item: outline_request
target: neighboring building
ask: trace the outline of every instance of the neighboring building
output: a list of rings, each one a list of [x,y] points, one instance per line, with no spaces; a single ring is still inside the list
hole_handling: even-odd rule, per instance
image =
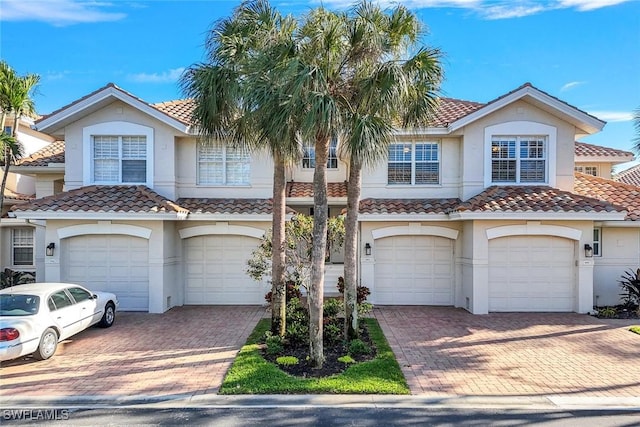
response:
[[[0,213],[0,270],[7,268],[35,273],[36,233],[44,233],[43,226],[38,232],[36,222],[28,222],[24,220],[7,218],[7,212],[15,205],[33,200],[36,194],[36,177],[29,174],[21,174],[16,171],[16,166],[10,166],[4,194],[0,196],[4,197],[3,209]],[[33,129],[34,119],[29,117],[20,117],[17,138],[23,149],[23,156],[27,157],[49,145],[53,142],[53,138]],[[9,114],[6,118],[4,132],[12,135],[15,125],[13,115]],[[0,167],[0,180],[4,169]]]
[[[619,182],[640,187],[640,164],[639,164],[622,171],[621,171],[613,176],[613,180]]]
[[[619,300],[617,280],[625,269],[640,266],[640,224],[634,191],[618,192],[619,183],[574,172],[576,166],[597,166],[596,174],[608,178],[612,165],[633,159],[628,153],[574,142],[603,128],[604,122],[536,88],[528,83],[486,104],[443,98],[435,121],[422,128],[401,131],[389,149],[389,157],[363,175],[359,249],[361,283],[369,287],[373,304],[454,305],[478,314],[494,311],[562,311],[589,312],[595,303],[612,305]],[[252,281],[246,274],[246,261],[271,223],[272,163],[267,152],[247,154],[224,143],[200,145],[189,120],[193,104],[187,100],[150,104],[111,84],[37,121],[36,128],[56,138],[59,150],[21,163],[19,172],[37,176],[37,199],[13,207],[11,217],[42,223],[44,232],[37,237],[35,264],[40,279],[80,283],[118,293],[123,309],[162,312],[174,306],[188,304],[261,304],[270,285]],[[287,205],[299,212],[312,213],[313,147],[306,147],[298,165],[288,169]],[[330,215],[338,215],[346,206],[347,163],[339,157],[336,140],[328,165]],[[342,270],[342,252],[334,247],[327,260],[326,289],[332,291]],[[612,187],[582,185],[590,180],[608,183]],[[54,248],[50,256],[45,255],[45,247]]]
[[[626,151],[603,147],[582,142],[575,142],[575,162],[574,171],[593,176],[601,177],[607,179],[612,179],[612,166],[619,164],[629,162],[634,160],[633,153]]]

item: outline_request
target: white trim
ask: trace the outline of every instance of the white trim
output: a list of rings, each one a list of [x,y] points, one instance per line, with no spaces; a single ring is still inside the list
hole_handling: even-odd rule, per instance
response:
[[[62,239],[76,236],[87,235],[106,235],[117,234],[143,238],[148,240],[151,236],[152,230],[144,227],[122,224],[113,224],[109,222],[101,222],[94,224],[87,224],[64,227],[57,230],[58,239]]]
[[[449,214],[449,219],[454,220],[479,220],[483,219],[488,220],[552,220],[556,219],[561,220],[584,220],[599,221],[616,220],[623,221],[627,213],[626,212],[457,212]]]
[[[121,121],[110,121],[88,126],[83,128],[83,185],[99,185],[102,183],[95,183],[93,179],[93,162],[92,137],[101,135],[120,136],[145,136],[146,140],[146,183],[113,183],[113,185],[126,185],[145,184],[148,188],[153,188],[154,142],[154,129],[150,127],[133,123]],[[120,181],[122,177],[122,169],[120,172]]]
[[[394,226],[375,229],[371,232],[374,240],[387,237],[406,235],[423,235],[438,236],[454,240],[458,239],[459,231],[444,227],[438,226],[425,226],[418,224],[411,224],[407,226]]]
[[[395,221],[445,221],[450,219],[449,214],[378,214],[361,214],[357,217],[359,222],[372,222]]]
[[[108,86],[102,90],[42,120],[36,125],[36,129],[41,132],[51,131],[64,126],[66,124],[76,120],[75,116],[92,107],[100,107],[100,104],[105,105],[109,102],[109,98],[115,98],[133,107],[184,133],[188,133],[189,126],[152,107],[148,104],[132,96],[113,86]]]
[[[494,227],[486,230],[487,239],[490,240],[502,237],[523,235],[530,236],[547,236],[561,237],[578,241],[582,238],[582,231],[577,229],[561,226],[533,224],[527,224],[525,225],[515,225]]]
[[[552,126],[540,123],[528,121],[511,121],[489,126],[484,129],[484,151],[483,151],[485,171],[484,176],[484,182],[485,188],[494,185],[537,185],[544,184],[555,187],[556,183],[556,166],[557,128]],[[500,182],[494,183],[492,180],[492,165],[491,150],[493,137],[501,135],[526,136],[547,136],[545,151],[546,150],[546,182],[521,183],[517,182]],[[516,153],[519,153],[519,147],[516,147]]]
[[[520,99],[527,97],[531,98],[554,109],[568,117],[574,126],[580,124],[584,130],[591,134],[601,131],[606,123],[575,108],[530,86],[524,86],[518,90],[501,98],[450,124],[449,129],[450,133],[463,127],[502,108]]]
[[[131,213],[109,212],[81,212],[31,211],[23,211],[21,212],[10,212],[15,217],[13,218],[31,220],[69,219],[82,220],[169,220],[179,219],[179,213]]]
[[[237,235],[251,237],[261,239],[265,234],[265,230],[253,227],[232,225],[228,225],[227,223],[219,223],[221,224],[202,226],[198,226],[186,228],[179,230],[180,239],[184,239],[198,236],[211,235]]]

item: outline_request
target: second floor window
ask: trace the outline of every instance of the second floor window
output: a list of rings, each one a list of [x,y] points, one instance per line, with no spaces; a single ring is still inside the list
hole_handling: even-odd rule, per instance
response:
[[[577,172],[587,174],[587,175],[598,176],[597,170],[597,166],[575,166],[574,169]]]
[[[100,183],[145,183],[147,179],[147,142],[145,136],[93,136],[93,181]]]
[[[32,228],[15,228],[12,232],[12,255],[13,259],[12,261],[14,266],[32,266],[34,263],[34,234]]]
[[[315,147],[314,143],[306,143],[303,148],[303,152],[302,167],[306,169],[311,169],[315,168],[316,163],[315,158]],[[331,142],[329,150],[327,165],[328,169],[338,169],[337,144],[337,140],[335,137]]]
[[[438,184],[440,181],[440,167],[439,144],[435,142],[421,142],[419,143],[408,143],[390,144],[388,151],[388,184],[395,184],[418,185],[425,184]]]
[[[203,185],[249,185],[251,168],[250,163],[250,156],[246,151],[239,148],[231,147],[221,142],[198,143],[198,184]]]
[[[547,182],[547,157],[546,138],[535,136],[502,136],[498,137],[493,137],[491,143],[491,179],[493,183],[543,183]]]

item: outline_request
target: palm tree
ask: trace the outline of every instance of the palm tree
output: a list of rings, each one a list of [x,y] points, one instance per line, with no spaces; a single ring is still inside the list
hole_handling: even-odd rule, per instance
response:
[[[31,116],[35,114],[35,105],[32,96],[40,79],[39,75],[33,74],[29,74],[22,76],[17,75],[13,69],[4,61],[0,62],[0,108],[2,111],[1,125],[4,130],[6,115],[12,112],[14,120],[13,133],[14,144],[19,144],[17,137],[19,126],[19,120],[22,116],[27,115]],[[22,153],[22,148],[13,149],[8,142],[3,145],[3,174],[2,181],[0,185],[0,212],[2,212],[4,200],[4,193],[10,166]]]
[[[440,84],[443,76],[439,49],[421,48],[415,46],[423,32],[423,27],[416,16],[400,5],[387,14],[369,2],[362,2],[353,10],[354,17],[350,22],[351,67],[355,72],[351,73],[349,100],[352,109],[348,111],[344,121],[347,125],[343,132],[342,150],[349,159],[349,167],[345,243],[345,337],[352,340],[358,332],[357,293],[357,276],[358,208],[360,200],[362,168],[386,157],[389,143],[393,140],[394,125],[400,124],[404,127],[424,125],[436,108]],[[408,58],[407,52],[417,52]]]
[[[264,0],[256,0],[243,3],[235,9],[231,17],[217,22],[211,31],[205,44],[209,60],[205,63],[197,64],[189,68],[182,77],[181,84],[184,93],[195,100],[196,107],[193,113],[193,119],[203,140],[220,139],[252,151],[268,148],[274,160],[272,229],[273,237],[272,266],[272,318],[271,329],[274,334],[284,336],[286,326],[285,267],[285,195],[286,183],[285,172],[287,162],[299,156],[299,148],[294,117],[287,116],[287,110],[282,108],[283,101],[276,85],[279,76],[273,74],[274,63],[289,55],[295,21],[288,17],[283,17]]]

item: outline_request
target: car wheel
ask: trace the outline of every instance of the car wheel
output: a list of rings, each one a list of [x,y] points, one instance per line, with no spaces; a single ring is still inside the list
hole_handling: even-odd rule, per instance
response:
[[[33,354],[34,357],[39,360],[44,360],[48,359],[53,356],[56,351],[58,343],[58,335],[56,331],[51,328],[47,328],[44,332],[42,336],[37,350]]]
[[[100,322],[99,321],[99,326],[105,328],[111,327],[114,324],[115,320],[115,307],[113,303],[110,302],[106,304],[104,313],[102,318]]]

